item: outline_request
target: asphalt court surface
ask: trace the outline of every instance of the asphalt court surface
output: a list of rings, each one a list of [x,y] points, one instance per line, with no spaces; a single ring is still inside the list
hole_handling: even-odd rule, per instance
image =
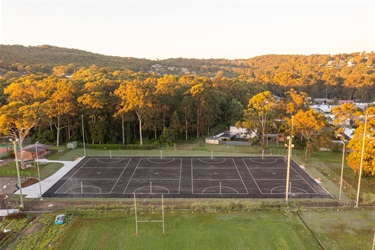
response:
[[[285,197],[286,187],[287,163],[284,157],[183,157],[167,157],[163,158],[149,157],[86,157],[46,192],[42,196],[49,197],[77,197],[130,198],[134,196],[159,197],[163,194],[167,198],[281,198]],[[333,197],[315,181],[295,162],[291,160],[289,197],[326,198]]]

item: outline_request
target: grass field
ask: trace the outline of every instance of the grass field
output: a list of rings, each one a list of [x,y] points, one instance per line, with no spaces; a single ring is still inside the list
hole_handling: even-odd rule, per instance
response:
[[[318,249],[319,245],[295,214],[278,212],[263,211],[257,212],[218,214],[201,213],[169,214],[166,219],[166,234],[162,235],[162,228],[160,223],[147,223],[139,224],[139,234],[135,235],[135,223],[134,216],[128,215],[112,218],[106,218],[87,216],[83,215],[77,218],[70,227],[69,231],[55,245],[56,249],[182,249],[300,249]]]
[[[320,243],[324,249],[338,249],[342,250],[363,249],[371,249],[374,232],[375,211],[362,209],[342,211],[330,210],[305,210],[299,212],[304,221],[313,233],[311,233],[297,214],[287,209],[283,210],[257,210],[246,212],[212,213],[195,211],[167,213],[165,219],[165,235],[162,234],[162,225],[158,223],[139,223],[139,234],[135,234],[135,221],[133,212],[125,213],[121,210],[112,210],[104,211],[94,210],[83,212],[73,215],[69,212],[65,223],[61,226],[53,224],[56,213],[40,215],[29,223],[22,231],[16,230],[18,235],[17,240],[6,249],[101,249],[202,249],[276,249],[280,250],[289,249],[321,249]],[[139,219],[161,219],[160,213],[156,213],[147,215],[139,213]],[[24,218],[19,222],[24,223]]]
[[[309,211],[301,212],[302,217],[319,240],[326,249],[350,250],[355,249],[371,249],[375,230],[375,210],[356,210],[340,211],[332,210],[330,211]]]

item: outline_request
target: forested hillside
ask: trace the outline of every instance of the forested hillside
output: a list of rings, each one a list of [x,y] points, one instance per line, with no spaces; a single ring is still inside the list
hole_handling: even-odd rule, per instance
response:
[[[177,76],[196,75],[208,77],[222,76],[230,78],[245,76],[252,81],[266,85],[273,93],[281,96],[292,87],[300,91],[304,91],[313,97],[324,97],[342,99],[351,99],[374,100],[375,96],[370,94],[375,92],[374,84],[375,80],[375,52],[365,53],[357,53],[333,55],[267,55],[246,59],[229,60],[225,59],[188,59],[180,58],[160,60],[151,60],[135,58],[106,56],[75,49],[61,48],[47,45],[32,47],[27,47],[16,45],[0,45],[0,72],[3,82],[15,77],[27,74],[53,74],[55,66],[64,66],[63,74],[70,75],[82,67],[88,68],[92,65],[108,68],[112,70],[123,70],[128,69],[135,72],[153,73],[158,76],[166,74]]]
[[[86,128],[85,140],[91,144],[112,144],[117,145],[153,143],[158,144],[171,144],[179,141],[203,137],[237,124],[257,133],[252,140],[266,150],[268,140],[265,135],[272,133],[289,134],[292,126],[290,117],[294,116],[295,145],[305,148],[306,156],[320,147],[330,146],[336,127],[327,124],[323,115],[309,108],[308,97],[324,97],[339,99],[361,99],[374,101],[375,97],[375,56],[374,52],[336,55],[268,55],[239,60],[211,59],[202,60],[181,58],[155,61],[142,59],[103,56],[78,50],[66,49],[49,46],[30,47],[2,45],[0,57],[0,137],[14,138],[22,148],[22,141],[30,135],[34,141],[49,142],[58,145],[74,140],[82,141],[82,127]],[[350,110],[356,113],[358,108],[340,110],[341,116],[346,122]],[[365,112],[375,115],[375,108],[371,107]],[[372,128],[373,118],[368,127]]]

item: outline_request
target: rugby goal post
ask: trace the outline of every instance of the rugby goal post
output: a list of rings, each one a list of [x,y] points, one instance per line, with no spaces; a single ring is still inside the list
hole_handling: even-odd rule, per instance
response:
[[[137,206],[137,202],[136,195],[137,194],[133,193],[134,197],[134,201],[135,219],[135,224],[136,234],[138,234],[138,223],[162,223],[162,226],[163,234],[165,234],[165,217],[164,208],[164,204],[163,193],[161,196],[161,203],[162,215],[162,219],[160,220],[138,220]]]

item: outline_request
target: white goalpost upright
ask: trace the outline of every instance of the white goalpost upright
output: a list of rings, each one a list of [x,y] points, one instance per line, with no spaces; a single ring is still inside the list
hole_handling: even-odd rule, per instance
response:
[[[163,234],[165,234],[165,219],[164,204],[163,193],[161,196],[161,201],[162,219],[160,220],[138,220],[137,206],[137,202],[136,195],[137,194],[133,193],[134,197],[134,203],[135,217],[136,227],[135,225],[136,230],[136,234],[138,234],[139,230],[138,229],[138,223],[162,223],[162,226]]]

